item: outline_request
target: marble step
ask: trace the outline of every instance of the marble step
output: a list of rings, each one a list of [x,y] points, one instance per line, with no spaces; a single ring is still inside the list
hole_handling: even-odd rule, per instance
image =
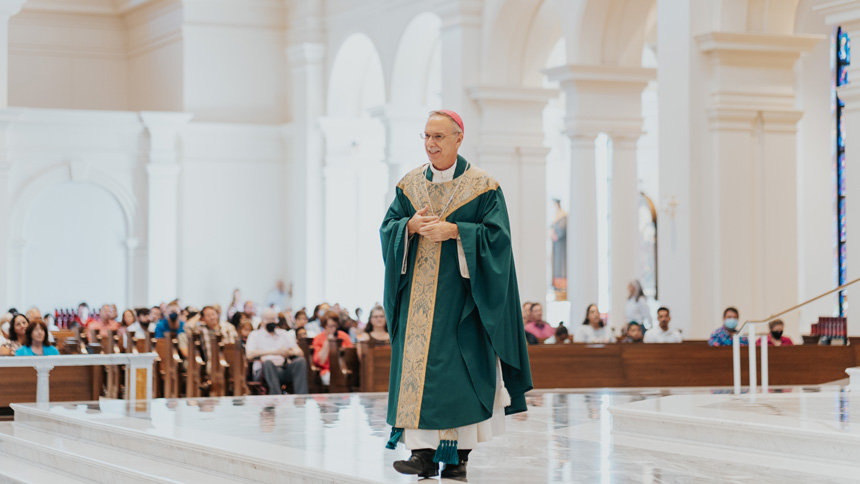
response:
[[[47,482],[58,484],[88,484],[92,482],[90,480],[78,479],[32,463],[26,460],[0,453],[0,484],[41,484]]]
[[[377,482],[359,477],[326,470],[290,461],[290,456],[281,454],[260,457],[247,450],[237,449],[237,442],[219,435],[187,429],[158,431],[146,418],[136,418],[114,414],[102,414],[103,420],[85,420],[57,414],[28,405],[11,404],[15,414],[14,424],[16,428],[25,428],[72,440],[77,444],[83,442],[91,445],[110,448],[156,462],[169,464],[226,477],[231,482],[311,483],[330,484],[369,484]],[[184,482],[196,482],[215,483],[211,479]]]
[[[91,459],[63,450],[43,445],[16,437],[7,428],[5,432],[0,432],[0,454],[15,457],[47,468],[68,478],[81,479],[93,483],[102,483],[106,484],[120,482],[131,484],[178,484],[178,481],[169,480],[135,472],[107,462]]]
[[[792,467],[826,469],[860,472],[860,428],[843,409],[860,406],[860,394],[833,393],[760,394],[754,398],[749,395],[677,395],[619,405],[610,408],[613,436],[632,442],[640,441],[652,448],[662,443],[711,448],[713,452],[748,454],[748,458],[763,465],[791,460]]]
[[[13,437],[44,448],[71,454],[77,458],[87,459],[98,464],[94,467],[101,467],[105,463],[112,463],[127,471],[139,474],[154,482],[201,483],[214,484],[249,483],[252,481],[241,480],[234,477],[226,478],[220,475],[165,461],[161,461],[115,448],[70,438],[22,425],[11,424],[0,425],[0,441],[4,435]],[[74,474],[87,473],[87,477],[93,479],[85,465]]]

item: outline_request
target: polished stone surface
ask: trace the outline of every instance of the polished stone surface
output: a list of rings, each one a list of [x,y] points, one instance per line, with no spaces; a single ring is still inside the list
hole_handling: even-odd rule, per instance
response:
[[[468,483],[554,483],[569,482],[598,483],[856,482],[856,480],[786,469],[761,467],[760,463],[726,451],[638,440],[613,436],[610,407],[628,404],[662,406],[666,395],[693,395],[704,398],[706,411],[716,411],[732,418],[773,417],[812,423],[798,425],[824,426],[835,432],[857,431],[851,427],[850,406],[838,406],[841,397],[819,392],[820,388],[791,388],[783,406],[765,403],[765,397],[758,396],[763,405],[750,409],[721,390],[683,388],[667,390],[648,389],[553,391],[534,391],[528,395],[529,412],[507,417],[507,433],[477,448],[470,457]],[[301,482],[338,482],[337,475],[345,476],[342,481],[398,483],[417,482],[417,478],[399,475],[391,468],[392,461],[409,456],[401,444],[395,452],[384,448],[390,428],[385,424],[386,394],[345,394],[335,395],[182,399],[155,399],[147,411],[129,411],[126,402],[109,400],[86,403],[54,403],[46,412],[65,421],[98,424],[124,432],[125,438],[133,440],[135,432],[153,438],[181,441],[195,447],[197,452],[215,451],[253,461],[267,461],[297,468],[320,470],[333,477],[316,481],[306,476]],[[814,405],[788,403],[802,395]]]

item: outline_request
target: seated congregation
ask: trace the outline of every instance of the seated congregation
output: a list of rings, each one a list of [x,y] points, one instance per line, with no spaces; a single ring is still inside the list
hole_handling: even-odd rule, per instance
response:
[[[351,312],[337,304],[321,303],[311,310],[280,310],[276,304],[265,306],[249,301],[237,302],[236,296],[225,312],[217,303],[199,309],[176,300],[148,308],[126,309],[120,316],[115,305],[105,304],[92,313],[85,302],[72,311],[43,314],[35,307],[22,314],[13,308],[1,318],[0,356],[157,352],[153,375],[154,394],[159,397],[189,397],[264,394],[370,391],[387,391],[391,352],[384,308],[375,305],[363,322],[361,308]],[[731,306],[724,311],[722,323],[707,341],[685,341],[680,330],[671,326],[671,310],[662,306],[652,315],[635,284],[631,284],[625,325],[611,328],[595,303],[587,306],[583,321],[570,330],[563,322],[554,327],[544,320],[542,303],[523,303],[523,319],[536,388],[607,386],[730,385],[730,353],[702,348],[730,346],[738,327],[739,311]],[[787,383],[818,383],[840,378],[840,372],[860,358],[853,346],[828,353],[834,368],[808,365],[802,361],[819,361],[827,347],[803,345],[782,363],[782,355],[772,355],[772,365],[780,364]],[[117,397],[123,395],[123,367],[102,367],[100,396]],[[791,339],[783,335],[783,322],[772,321],[767,339],[769,346],[792,346]],[[596,370],[571,373],[563,369],[572,367]],[[675,362],[664,368],[655,362],[671,361]]]

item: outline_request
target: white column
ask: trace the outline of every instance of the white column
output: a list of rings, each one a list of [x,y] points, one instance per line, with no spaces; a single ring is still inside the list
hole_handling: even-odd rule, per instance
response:
[[[547,273],[547,227],[546,158],[550,150],[544,144],[543,121],[543,111],[550,99],[558,96],[557,91],[544,89],[495,87],[482,86],[469,89],[471,95],[478,103],[481,110],[482,124],[479,132],[472,131],[471,136],[477,138],[477,151],[483,168],[499,182],[506,201],[511,227],[513,249],[521,299],[525,301],[545,301],[549,285]]]
[[[657,236],[658,244],[657,252],[658,293],[661,304],[669,308],[672,315],[671,327],[683,330],[685,339],[704,339],[713,328],[715,315],[693,314],[694,301],[702,290],[693,292],[693,249],[691,225],[694,219],[691,204],[696,192],[693,186],[694,161],[693,147],[701,136],[701,121],[695,121],[705,116],[702,101],[705,95],[698,92],[707,81],[702,75],[701,57],[690,52],[696,48],[692,38],[695,23],[693,12],[700,4],[686,0],[657,0],[657,16],[660,27],[657,31],[657,49],[659,53],[658,86],[659,187]]]
[[[9,39],[9,22],[10,18],[19,12],[26,0],[0,0],[0,109],[5,109],[8,105],[8,77]]]
[[[7,245],[10,237],[9,227],[12,199],[10,177],[13,163],[7,158],[6,139],[7,133],[4,128],[0,133],[0,180],[0,220],[4,221],[0,226],[0,258],[4,263],[5,268],[0,276],[0,307],[3,311],[13,305],[14,301],[10,293],[11,288],[19,284],[19,280],[13,279],[15,271],[10,268],[14,262],[10,249]]]
[[[590,304],[597,304],[599,295],[598,276],[598,245],[596,175],[595,164],[596,160],[595,143],[597,133],[578,130],[572,132],[568,130],[567,134],[571,141],[570,194],[567,228],[567,271],[568,299],[571,304],[571,327],[584,318],[586,307]]]
[[[386,141],[384,161],[388,168],[386,201],[388,205],[394,198],[396,185],[407,172],[427,162],[427,158],[423,148],[423,141],[418,137],[424,128],[430,108],[422,106],[398,107],[386,105],[371,110],[371,114],[381,122],[384,128]]]
[[[843,113],[846,144],[845,156],[847,193],[846,197],[847,251],[847,280],[851,281],[860,277],[860,224],[860,198],[856,187],[860,187],[860,171],[853,167],[860,166],[860,146],[852,145],[860,140],[860,80],[860,63],[855,60],[848,68],[848,84],[838,88],[838,95],[845,104]],[[819,10],[826,15],[826,22],[833,27],[840,26],[855,43],[860,39],[860,0],[833,2],[820,6]],[[845,312],[848,325],[848,335],[853,336],[860,335],[860,288],[854,287],[846,290],[847,308]]]
[[[477,139],[470,134],[480,132],[481,119],[477,105],[466,90],[479,84],[479,71],[481,62],[483,6],[483,0],[446,0],[437,10],[442,22],[440,29],[442,84],[441,82],[442,109],[451,109],[459,113],[464,121],[465,129],[464,140],[459,153],[473,163],[479,163],[477,156]]]
[[[178,177],[180,172],[179,155],[177,149],[180,130],[191,121],[192,115],[187,113],[141,112],[141,118],[149,134],[149,158],[146,168],[148,177],[147,196],[148,205],[147,216],[147,304],[150,305],[176,298],[178,285],[177,263],[179,218],[178,195]]]
[[[35,368],[37,372],[37,398],[36,396],[37,403],[40,408],[45,408],[48,406],[50,399],[50,373],[54,366],[50,364],[46,364],[38,364]]]
[[[635,201],[637,191],[635,139],[641,131],[641,93],[656,74],[654,69],[634,67],[582,65],[565,65],[546,70],[545,74],[553,81],[558,81],[566,96],[566,133],[571,139],[571,198],[568,222],[568,298],[571,302],[571,320],[574,324],[583,318],[588,304],[597,303],[599,290],[598,285],[597,205],[595,171],[595,139],[601,131],[617,137],[616,147],[620,150],[618,167],[612,173],[627,185],[618,194],[613,180],[610,214],[615,212],[614,204],[628,205],[631,195]],[[611,235],[610,240],[621,252],[612,251],[609,265],[623,272],[610,271],[611,288],[611,308],[599,308],[617,314],[619,305],[618,297],[623,292],[620,305],[622,318],[612,317],[614,326],[624,319],[623,313],[628,274],[635,274],[635,253],[622,248],[615,235]],[[624,234],[617,230],[613,224],[611,234]],[[624,218],[629,219],[631,212],[624,210]],[[624,277],[619,287],[618,277]],[[616,256],[623,258],[615,261]]]
[[[700,161],[705,178],[696,201],[702,204],[699,235],[703,241],[700,247],[705,270],[700,273],[701,287],[709,297],[701,302],[715,320],[726,305],[739,307],[742,319],[759,319],[786,309],[798,303],[797,199],[796,125],[803,113],[795,109],[794,65],[802,53],[810,51],[824,37],[804,35],[767,35],[719,32],[711,32],[696,37],[700,50],[708,54],[712,75],[708,113],[710,136],[707,155]],[[797,314],[784,317],[787,332],[796,333]],[[702,287],[713,280],[714,288]]]
[[[613,327],[620,327],[628,323],[625,308],[628,295],[628,283],[637,278],[636,265],[636,257],[639,239],[638,224],[638,208],[637,141],[641,131],[633,131],[628,133],[611,134],[612,144],[610,214],[610,267],[611,298],[610,321]]]
[[[291,149],[288,171],[288,219],[287,223],[289,236],[287,278],[294,283],[294,305],[311,307],[324,300],[325,274],[326,262],[324,248],[325,233],[324,218],[323,155],[323,138],[319,123],[324,107],[326,80],[324,74],[324,62],[325,50],[322,16],[322,1],[303,0],[296,2],[298,12],[292,16],[292,35],[291,44],[286,51],[291,73],[290,94],[292,112]]]
[[[140,242],[138,238],[128,238],[126,241],[126,305],[129,307],[138,307],[149,302],[145,300],[139,301],[135,300],[135,291],[138,280],[135,272],[137,253]]]

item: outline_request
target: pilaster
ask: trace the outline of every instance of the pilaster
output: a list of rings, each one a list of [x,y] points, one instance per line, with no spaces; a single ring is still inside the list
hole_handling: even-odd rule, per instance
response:
[[[466,158],[475,163],[481,163],[477,156],[477,144],[468,134],[479,132],[481,119],[477,105],[468,92],[468,88],[479,84],[479,74],[482,44],[483,0],[447,0],[438,7],[437,12],[441,19],[440,33],[442,72],[441,96],[442,108],[454,110],[460,114],[466,126],[466,135],[459,151]]]
[[[571,302],[571,322],[581,319],[587,305],[598,301],[598,285],[597,201],[595,173],[595,138],[603,131],[613,139],[612,180],[610,207],[610,308],[600,308],[602,312],[609,310],[612,326],[622,326],[625,322],[626,283],[635,278],[637,212],[638,182],[636,160],[636,142],[642,131],[641,93],[656,76],[656,69],[635,67],[583,65],[564,65],[544,71],[550,80],[557,81],[566,96],[566,108],[565,131],[571,141],[570,207],[568,221],[568,297]]]
[[[706,217],[702,222],[703,234],[715,246],[708,252],[710,270],[699,276],[713,278],[715,286],[710,298],[705,300],[708,314],[718,315],[725,306],[737,306],[745,320],[764,317],[797,304],[798,291],[796,125],[803,113],[795,109],[794,64],[804,52],[810,51],[824,37],[809,35],[767,35],[739,33],[711,32],[696,37],[699,49],[706,54],[713,73],[707,108],[711,159],[702,161],[711,178],[700,198]],[[797,327],[797,316],[793,315],[785,319],[787,332],[794,333]]]
[[[178,146],[180,132],[191,120],[193,114],[185,113],[151,112],[140,112],[140,118],[149,135],[147,173],[148,177],[147,192],[148,209],[147,230],[147,300],[149,305],[171,300],[177,297],[178,282],[177,261],[179,234],[178,178],[180,173],[180,157]]]
[[[530,301],[545,301],[550,279],[547,275],[547,227],[546,160],[549,150],[544,144],[542,115],[548,101],[559,94],[555,90],[490,86],[481,86],[469,89],[470,96],[479,106],[483,122],[479,130],[471,129],[467,126],[466,135],[475,138],[481,166],[499,181],[505,197],[511,226],[512,242],[521,298]]]
[[[0,109],[5,109],[8,105],[8,77],[9,41],[9,19],[20,11],[26,0],[0,0]]]
[[[316,0],[298,0],[291,2],[289,42],[286,52],[291,79],[290,88],[292,130],[290,160],[285,183],[288,188],[288,201],[289,207],[287,225],[294,236],[289,239],[288,256],[286,272],[289,280],[295,282],[294,304],[298,307],[306,306],[311,307],[324,299],[326,259],[324,249],[325,232],[324,217],[323,153],[323,137],[319,122],[324,110],[325,89],[324,62],[325,52],[323,3]]]

